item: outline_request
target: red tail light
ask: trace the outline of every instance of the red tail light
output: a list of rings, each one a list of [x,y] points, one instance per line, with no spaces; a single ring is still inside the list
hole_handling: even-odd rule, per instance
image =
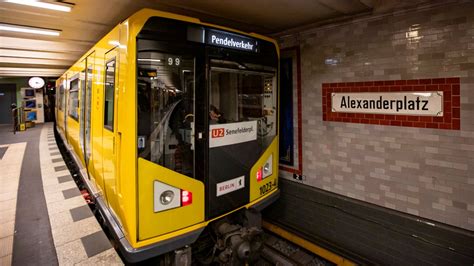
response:
[[[181,206],[186,206],[192,204],[192,193],[188,191],[184,190],[181,190]]]
[[[259,168],[256,175],[257,181],[259,182],[261,181],[263,176],[262,175],[262,168]]]

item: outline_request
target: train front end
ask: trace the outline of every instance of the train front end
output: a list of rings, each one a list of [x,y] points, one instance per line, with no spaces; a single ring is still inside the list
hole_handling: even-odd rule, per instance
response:
[[[137,246],[161,254],[175,250],[182,250],[180,257],[190,258],[191,252],[199,258],[205,250],[215,250],[211,260],[215,262],[250,261],[255,259],[261,245],[260,211],[278,198],[278,48],[275,42],[257,35],[250,35],[203,23],[195,20],[147,10],[143,12],[149,16],[136,37],[136,97],[137,207]],[[207,263],[210,258],[202,255],[201,262]]]

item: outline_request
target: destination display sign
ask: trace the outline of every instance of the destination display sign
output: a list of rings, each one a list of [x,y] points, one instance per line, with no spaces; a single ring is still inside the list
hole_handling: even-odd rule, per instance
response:
[[[343,93],[345,92],[331,94],[332,112],[358,113],[379,114],[404,115],[431,116],[443,116],[443,91],[425,91],[423,92],[379,92]]]
[[[252,141],[257,139],[257,121],[249,121],[245,122],[241,122],[222,124],[218,124],[210,125],[210,130],[209,147],[211,148],[229,145]]]
[[[254,52],[258,52],[258,40],[254,39],[244,36],[223,31],[207,29],[207,38],[206,40],[207,44],[228,48],[246,51]]]

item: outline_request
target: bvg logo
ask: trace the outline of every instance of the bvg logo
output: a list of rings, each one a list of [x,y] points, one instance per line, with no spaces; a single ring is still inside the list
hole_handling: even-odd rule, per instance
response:
[[[224,128],[215,128],[217,129],[212,129],[211,135],[213,139],[214,138],[224,137]]]

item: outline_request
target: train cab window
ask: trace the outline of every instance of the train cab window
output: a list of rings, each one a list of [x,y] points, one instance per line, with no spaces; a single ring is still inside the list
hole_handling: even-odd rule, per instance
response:
[[[78,120],[79,116],[78,109],[79,111],[79,101],[78,97],[79,87],[79,79],[77,78],[70,82],[69,101],[68,112],[69,116],[76,120]]]
[[[211,83],[209,95],[210,111],[210,126],[217,123],[221,124],[236,123],[255,121],[257,128],[257,138],[261,153],[268,146],[276,135],[277,125],[277,114],[276,69],[271,67],[257,65],[239,62],[212,59],[211,62]],[[217,113],[218,117],[212,112]]]
[[[180,173],[192,177],[194,176],[194,143],[193,139],[194,131],[194,68],[195,64],[194,58],[151,51],[138,52],[138,86],[137,90],[138,112],[138,156]]]
[[[104,104],[104,127],[113,131],[114,121],[114,96],[116,63],[115,58],[106,63],[105,83]]]
[[[62,111],[64,108],[64,87],[62,83],[59,87],[58,100],[58,109]]]

